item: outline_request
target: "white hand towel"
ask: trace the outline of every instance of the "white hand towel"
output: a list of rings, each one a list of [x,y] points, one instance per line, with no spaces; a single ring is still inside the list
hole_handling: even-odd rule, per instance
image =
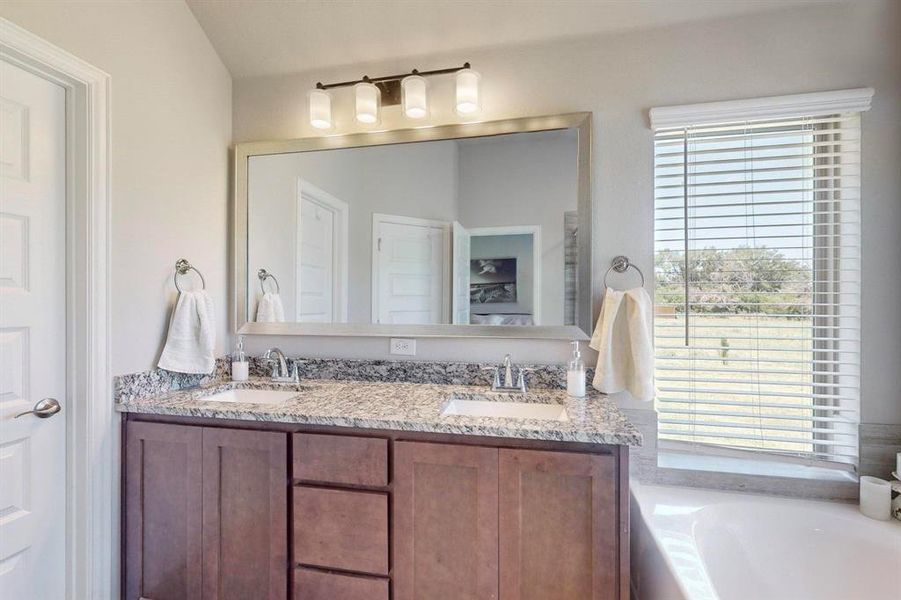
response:
[[[215,319],[214,308],[211,298],[204,290],[180,293],[171,317],[165,346],[158,363],[159,367],[166,370],[183,373],[208,374],[213,371],[215,364],[214,350],[215,342]]]
[[[265,292],[258,302],[257,311],[256,322],[285,322],[285,317],[283,304],[279,294],[271,292]]]
[[[589,345],[598,352],[598,361],[593,384],[596,389],[609,394],[628,390],[635,399],[647,401],[654,399],[654,361],[651,334],[651,299],[644,288],[634,288],[624,292],[607,288],[601,314]]]

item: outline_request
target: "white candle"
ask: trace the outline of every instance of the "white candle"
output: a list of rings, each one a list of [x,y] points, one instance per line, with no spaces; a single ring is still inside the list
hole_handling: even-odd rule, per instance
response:
[[[891,484],[887,481],[875,477],[867,476],[862,476],[860,479],[860,502],[859,507],[861,513],[870,518],[881,520],[889,520],[891,517]]]

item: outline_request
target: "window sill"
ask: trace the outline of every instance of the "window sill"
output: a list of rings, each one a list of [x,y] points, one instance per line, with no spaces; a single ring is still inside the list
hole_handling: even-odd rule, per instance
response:
[[[857,477],[854,473],[841,469],[799,464],[774,460],[707,455],[696,455],[679,452],[659,451],[657,458],[657,468],[676,471],[680,470],[715,474],[771,477],[814,481],[857,484]]]

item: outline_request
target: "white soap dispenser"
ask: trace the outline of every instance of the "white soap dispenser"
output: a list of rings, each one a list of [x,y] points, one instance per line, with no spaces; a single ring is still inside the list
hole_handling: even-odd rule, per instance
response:
[[[578,341],[573,341],[573,351],[572,360],[569,362],[567,372],[567,391],[570,396],[580,398],[586,396],[586,372],[584,363],[582,359]]]
[[[235,350],[232,356],[231,369],[231,376],[233,381],[241,382],[248,380],[249,371],[249,367],[244,348],[244,341],[243,336],[238,336],[236,343]]]

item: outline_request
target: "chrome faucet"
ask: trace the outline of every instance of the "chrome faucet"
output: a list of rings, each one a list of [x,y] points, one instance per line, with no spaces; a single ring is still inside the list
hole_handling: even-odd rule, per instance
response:
[[[504,378],[503,387],[508,388],[512,387],[513,383],[512,376],[512,360],[510,354],[506,354],[503,361],[502,365],[504,369]]]
[[[527,388],[526,374],[532,370],[530,369],[521,367],[517,368],[517,376],[515,384],[513,377],[513,371],[515,367],[512,362],[511,355],[506,354],[500,366],[494,366],[482,367],[482,370],[494,371],[494,375],[491,387],[492,391],[512,392],[527,393]],[[501,369],[503,369],[503,384],[501,381]]]
[[[263,357],[263,361],[272,364],[272,369],[269,381],[283,383],[299,383],[299,377],[297,361],[289,361],[284,353],[278,348],[272,348],[267,350]],[[291,362],[291,368],[289,373],[288,363]]]

